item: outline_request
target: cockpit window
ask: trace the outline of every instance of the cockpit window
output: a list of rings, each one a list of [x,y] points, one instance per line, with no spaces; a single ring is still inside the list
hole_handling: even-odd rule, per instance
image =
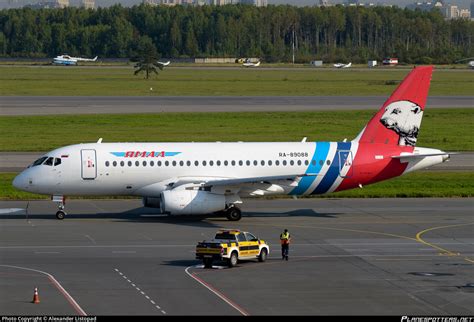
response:
[[[32,165],[33,166],[37,166],[42,164],[48,157],[43,157],[35,161]]]
[[[49,157],[44,163],[44,165],[51,166],[53,165],[53,159],[55,158]]]
[[[59,158],[55,158],[54,161],[54,166],[60,165],[61,163],[61,159]]]

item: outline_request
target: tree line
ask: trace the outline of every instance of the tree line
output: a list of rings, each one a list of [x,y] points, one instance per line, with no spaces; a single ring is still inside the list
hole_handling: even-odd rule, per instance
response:
[[[203,6],[199,7],[181,6],[170,7],[160,6],[152,7],[144,4],[128,8],[118,5],[94,10],[77,8],[53,9],[9,9],[0,11],[0,57],[53,57],[64,52],[73,55],[123,58],[136,56],[139,47],[151,41],[162,57],[258,57],[268,62],[284,62],[292,60],[293,46],[297,63],[320,59],[330,62],[339,61],[366,62],[369,58],[378,60],[392,55],[405,63],[450,63],[463,58],[474,56],[472,44],[474,32],[474,22],[467,19],[445,20],[439,11],[424,12],[392,7],[300,7],[285,5],[258,7],[245,5]]]

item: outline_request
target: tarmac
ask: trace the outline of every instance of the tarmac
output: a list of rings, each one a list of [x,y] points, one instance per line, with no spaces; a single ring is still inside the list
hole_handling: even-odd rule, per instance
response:
[[[386,96],[273,96],[269,97],[241,96],[223,96],[219,97],[199,96],[144,96],[124,97],[116,96],[98,97],[84,96],[78,97],[66,96],[62,97],[44,96],[4,96],[0,101],[0,116],[13,115],[60,115],[64,114],[143,113],[192,112],[268,112],[301,111],[342,110],[363,110],[380,108],[387,98]],[[429,96],[427,103],[428,108],[474,108],[474,96]]]
[[[71,200],[66,204],[68,215],[62,222],[54,217],[56,206],[50,201],[29,201],[27,214],[25,201],[0,201],[0,311],[4,315],[284,315],[437,315],[474,315],[474,217],[474,199],[470,198],[433,199],[311,199],[245,200],[243,207],[243,220],[232,223],[223,218],[173,217],[159,215],[156,209],[142,209],[139,200]],[[236,228],[253,233],[270,244],[270,256],[266,262],[246,261],[231,269],[216,264],[212,269],[206,269],[193,257],[197,241],[211,238],[218,228]],[[282,261],[277,237],[285,227],[292,236],[289,261]],[[39,289],[40,304],[31,304],[35,286]]]

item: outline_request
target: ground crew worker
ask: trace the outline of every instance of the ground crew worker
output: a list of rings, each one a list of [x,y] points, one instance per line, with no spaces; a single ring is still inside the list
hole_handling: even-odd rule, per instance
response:
[[[287,229],[285,229],[283,233],[281,233],[280,237],[282,253],[282,259],[284,260],[288,260],[289,246],[291,239],[291,237]]]

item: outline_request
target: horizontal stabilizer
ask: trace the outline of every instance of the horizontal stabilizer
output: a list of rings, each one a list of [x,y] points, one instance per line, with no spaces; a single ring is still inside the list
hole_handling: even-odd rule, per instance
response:
[[[440,153],[435,153],[417,154],[404,154],[396,156],[392,156],[391,158],[396,159],[412,159],[423,158],[433,156],[445,156],[449,157],[451,155],[457,154],[459,153],[454,153],[442,152]]]

